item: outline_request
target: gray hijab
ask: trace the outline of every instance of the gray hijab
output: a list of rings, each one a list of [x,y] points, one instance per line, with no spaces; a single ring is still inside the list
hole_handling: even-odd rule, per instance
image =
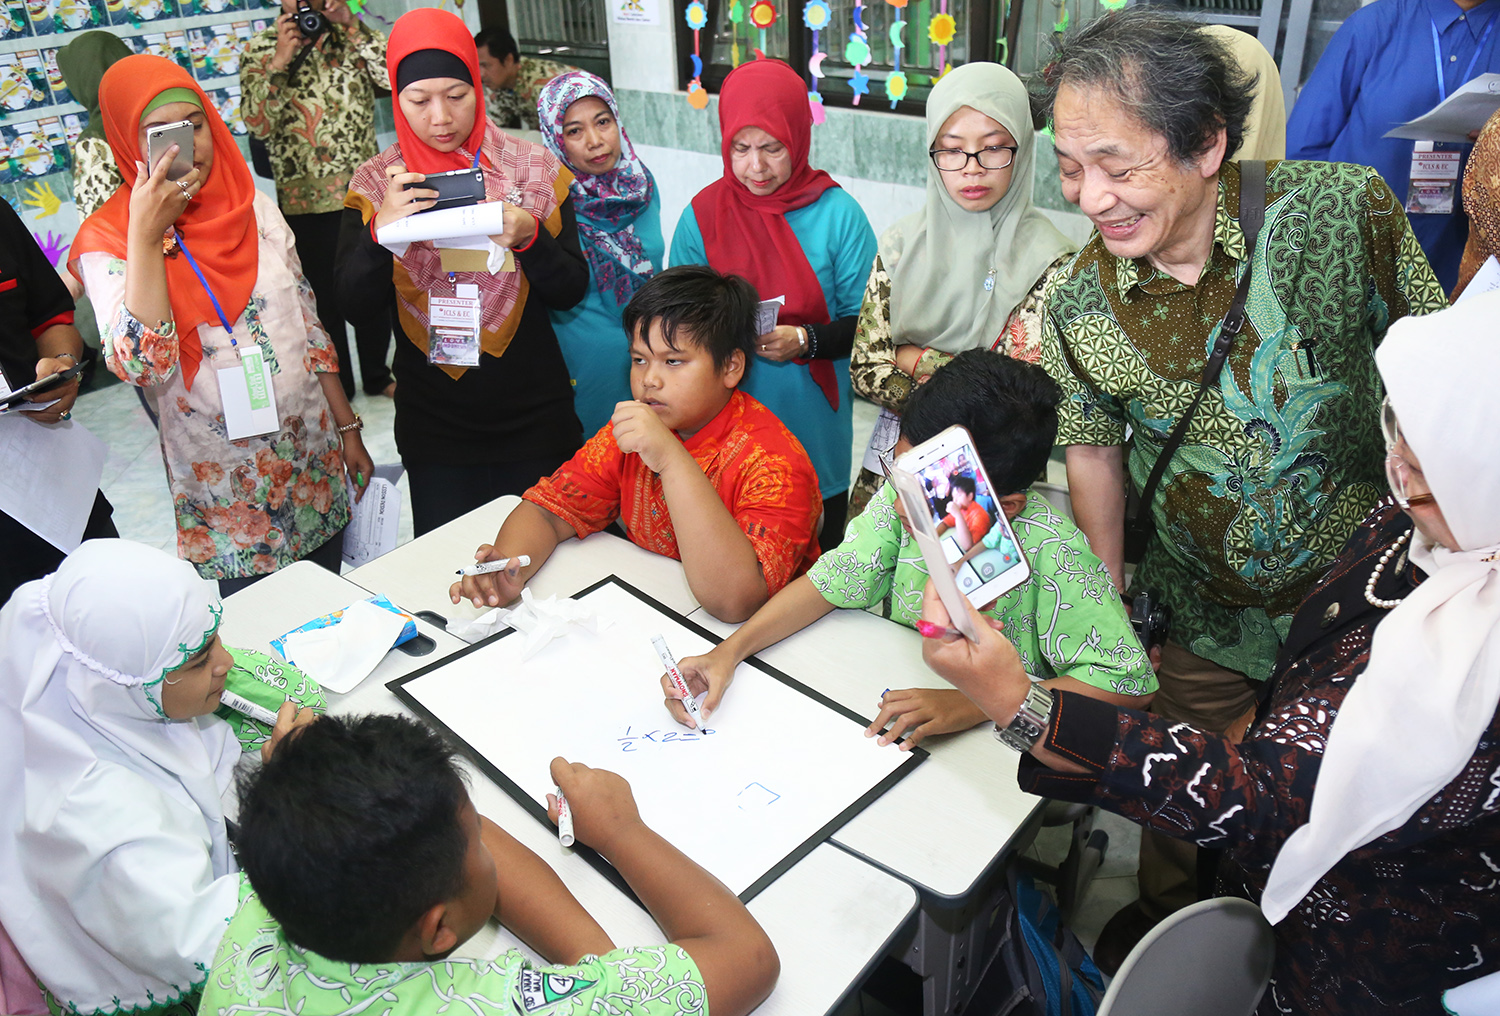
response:
[[[929,151],[946,121],[962,107],[971,107],[1007,127],[1018,145],[1009,187],[1003,198],[987,212],[969,212],[959,207],[949,195],[935,166],[928,165],[925,208],[896,222],[880,239],[880,257],[892,280],[891,317],[894,340],[899,344],[918,344],[951,353],[993,344],[1010,316],[1054,259],[1077,248],[1032,203],[1035,140],[1026,88],[1010,70],[996,63],[967,63],[945,75],[932,90],[925,108]],[[992,268],[995,272],[992,290],[984,287]]]

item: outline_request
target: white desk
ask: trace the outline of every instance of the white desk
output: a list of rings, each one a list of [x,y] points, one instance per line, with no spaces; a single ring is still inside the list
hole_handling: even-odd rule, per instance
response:
[[[410,611],[429,610],[451,620],[472,620],[490,608],[475,608],[468,600],[454,606],[448,595],[455,569],[472,562],[475,549],[482,544],[492,543],[503,521],[521,500],[508,495],[475,510],[347,574],[348,579],[374,592],[385,594],[398,605]],[[582,541],[572,539],[562,542],[528,584],[535,595],[567,597],[614,573],[679,613],[686,614],[698,608],[679,562],[643,549],[602,531]]]
[[[962,733],[923,740],[931,757],[833,835],[835,842],[918,885],[926,893],[956,902],[966,896],[1043,801],[1020,790],[1015,779],[1020,756],[994,739],[988,724]],[[878,700],[887,688],[951,687],[921,662],[921,636],[906,627],[860,610],[836,610],[801,632],[756,655],[760,659],[870,719],[878,713]],[[738,626],[725,624],[699,608],[689,619],[724,637]],[[721,708],[733,709],[733,686]]]
[[[883,956],[917,910],[918,897],[910,885],[825,842],[815,849],[751,902],[748,907],[770,936],[781,959],[781,975],[774,993],[755,1011],[764,1016],[808,1016],[831,1012]],[[545,859],[618,945],[660,943],[665,937],[650,916],[578,855],[559,846],[556,835],[475,769],[467,766],[476,807]],[[268,640],[311,618],[369,595],[365,590],[310,563],[298,563],[228,598],[222,631],[230,644],[268,651]],[[439,651],[422,658],[409,658],[394,650],[355,691],[329,698],[335,713],[385,712],[409,714],[385,683],[439,659],[464,644],[418,619],[419,630],[436,640]],[[492,921],[487,929],[460,949],[462,955],[490,956],[515,946],[538,958]]]

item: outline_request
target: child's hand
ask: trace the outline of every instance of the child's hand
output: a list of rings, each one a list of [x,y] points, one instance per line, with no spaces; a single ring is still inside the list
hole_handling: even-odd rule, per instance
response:
[[[285,738],[297,730],[309,725],[317,719],[317,715],[311,707],[299,707],[295,701],[288,699],[279,708],[276,721],[270,737],[261,747],[262,762],[269,761],[277,747]]]
[[[450,586],[450,599],[456,605],[464,598],[469,598],[475,607],[498,606],[512,602],[519,596],[525,584],[521,566],[513,561],[505,570],[476,576],[465,576]],[[475,551],[476,564],[511,556],[498,552],[494,546],[485,543]]]
[[[654,472],[661,473],[675,454],[683,450],[682,442],[666,426],[651,407],[642,402],[629,401],[618,403],[611,420],[615,440],[622,454],[638,454],[646,466]]]
[[[880,735],[879,742],[883,747],[906,735],[899,748],[905,751],[917,745],[927,736],[963,731],[987,720],[985,714],[959,691],[952,689],[933,689],[916,688],[888,692],[881,698],[881,712],[865,732],[866,737]]]
[[[572,813],[576,840],[609,856],[611,843],[618,837],[642,823],[628,781],[609,770],[595,769],[580,763],[570,763],[562,757],[552,759],[550,771],[553,782],[567,799]],[[548,817],[556,824],[558,817],[556,795],[547,794]]]
[[[735,662],[724,658],[715,651],[704,655],[684,658],[679,663],[679,669],[691,693],[695,696],[707,690],[708,694],[704,701],[701,714],[705,723],[718,706],[734,677]],[[660,678],[668,710],[676,721],[687,726],[693,726],[680,697],[665,672]]]

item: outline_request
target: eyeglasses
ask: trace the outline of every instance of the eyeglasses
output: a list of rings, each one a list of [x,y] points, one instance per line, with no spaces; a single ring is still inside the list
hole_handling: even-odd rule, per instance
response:
[[[969,152],[959,149],[941,149],[929,151],[929,155],[935,167],[942,172],[956,172],[964,170],[971,159],[976,160],[981,168],[987,170],[999,170],[1011,166],[1018,150],[1017,146],[988,146],[976,152]]]
[[[1416,469],[1394,450],[1402,437],[1398,420],[1388,395],[1381,405],[1381,429],[1387,451],[1385,465],[1388,482],[1399,506],[1404,509],[1437,503],[1435,497],[1429,492],[1411,493],[1414,475],[1420,475],[1420,471]]]

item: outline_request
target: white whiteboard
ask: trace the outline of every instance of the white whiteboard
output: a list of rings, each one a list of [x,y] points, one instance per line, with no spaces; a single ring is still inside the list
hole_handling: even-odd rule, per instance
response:
[[[678,659],[706,652],[719,640],[613,576],[575,597],[609,622],[597,634],[576,626],[524,661],[525,637],[507,631],[389,685],[400,698],[448,732],[490,777],[546,823],[545,795],[553,789],[548,767],[555,756],[620,773],[629,781],[644,821],[747,901],[923,759],[925,751],[901,752],[862,735],[867,722],[758,663],[744,663],[704,734],[676,724],[663,706],[660,678],[663,669],[649,638],[660,633]]]

